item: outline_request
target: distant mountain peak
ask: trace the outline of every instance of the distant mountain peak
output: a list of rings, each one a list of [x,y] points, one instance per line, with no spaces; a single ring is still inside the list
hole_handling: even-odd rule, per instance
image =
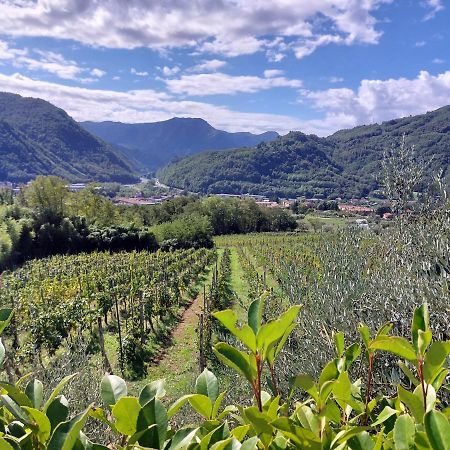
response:
[[[232,133],[216,129],[204,119],[196,117],[174,117],[167,120],[158,122],[129,124],[117,122],[82,122],[81,125],[90,132],[117,147],[137,165],[147,169],[154,170],[165,165],[170,162],[185,156],[208,150],[220,150],[243,147],[253,147],[261,142],[275,139],[279,135],[275,132],[268,132],[257,135],[247,132],[240,132]]]

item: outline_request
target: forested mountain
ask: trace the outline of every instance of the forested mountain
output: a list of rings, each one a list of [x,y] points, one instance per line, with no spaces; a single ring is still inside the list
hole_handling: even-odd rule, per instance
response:
[[[261,144],[251,149],[241,149],[224,152],[208,152],[186,158],[159,171],[158,175],[164,183],[198,192],[221,193],[253,193],[291,197],[302,196],[331,197],[364,197],[378,188],[381,172],[381,160],[385,151],[400,144],[403,135],[406,135],[406,145],[414,145],[419,158],[425,162],[430,161],[429,171],[438,173],[442,170],[447,178],[450,161],[450,106],[426,114],[388,121],[384,123],[358,127],[348,130],[342,130],[326,138],[322,138],[297,132],[292,132],[271,142]]]
[[[81,125],[87,130],[119,148],[124,154],[138,166],[151,170],[161,167],[175,159],[207,150],[218,150],[243,147],[252,147],[264,141],[269,141],[277,138],[278,134],[274,132],[268,132],[257,135],[245,132],[230,133],[216,129],[203,119],[193,118],[173,118],[162,122],[130,124],[115,122],[82,122]]]
[[[10,93],[0,93],[0,180],[19,181],[27,181],[38,175],[57,175],[72,181],[115,181],[130,182],[137,179],[128,162],[111,146],[86,131],[64,111],[43,100],[34,98],[26,98]]]

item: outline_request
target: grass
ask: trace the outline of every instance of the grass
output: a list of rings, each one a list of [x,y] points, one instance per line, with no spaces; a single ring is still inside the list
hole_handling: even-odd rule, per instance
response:
[[[204,299],[203,294],[203,284],[207,285],[211,283],[213,274],[212,265],[206,276],[198,281],[193,290],[199,293],[184,312],[180,321],[173,331],[171,338],[170,346],[166,347],[157,364],[149,366],[146,379],[129,383],[132,392],[138,393],[138,391],[150,381],[161,379],[165,379],[165,385],[167,393],[167,399],[169,402],[191,391],[195,380],[199,373],[198,358],[198,337],[197,333],[198,321],[198,314],[201,313]],[[218,250],[219,259],[224,250]]]

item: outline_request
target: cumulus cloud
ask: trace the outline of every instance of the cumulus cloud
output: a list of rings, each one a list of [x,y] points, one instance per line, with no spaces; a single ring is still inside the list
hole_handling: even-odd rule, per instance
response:
[[[213,60],[205,60],[189,69],[190,72],[198,72],[202,73],[207,72],[214,72],[222,68],[227,65],[226,61],[215,59],[211,59]]]
[[[164,80],[169,91],[176,94],[183,94],[191,96],[200,96],[226,94],[247,93],[254,93],[260,91],[279,87],[298,88],[302,86],[301,80],[291,80],[284,77],[275,76],[268,78],[263,78],[255,76],[234,76],[222,73],[212,73],[208,74],[184,75],[177,79],[170,79]]]
[[[157,49],[168,49],[176,47],[191,47],[200,52],[219,54],[231,57],[254,53],[265,49],[270,60],[279,61],[284,57],[285,51],[293,50],[299,59],[311,53],[318,47],[332,43],[349,45],[358,42],[375,44],[381,36],[373,13],[383,3],[388,3],[393,0],[318,0],[311,2],[292,0],[251,0],[194,0],[187,2],[176,0],[155,1],[139,0],[111,0],[107,2],[82,0],[1,0],[0,28],[5,35],[22,36],[43,36],[64,39],[72,39],[85,44],[113,48],[128,48],[147,47]],[[435,12],[441,8],[439,0],[428,0]],[[280,41],[275,45],[266,36],[274,36]]]
[[[363,80],[357,90],[345,88],[320,91],[308,91],[304,90],[302,94],[304,99],[309,99],[316,108],[324,112],[324,118],[318,121],[314,120],[308,122],[310,126],[322,129],[322,134],[341,128],[384,121],[396,118],[423,113],[450,104],[450,70],[435,76],[425,71],[421,71],[417,77],[413,79]]]
[[[24,68],[30,71],[41,71],[53,74],[59,78],[67,80],[77,80],[83,83],[97,81],[97,79],[106,73],[98,68],[91,69],[80,66],[77,62],[65,59],[63,55],[50,51],[45,51],[36,49],[32,52],[26,49],[19,49],[10,47],[8,43],[4,41],[0,41],[0,60],[6,60],[17,68]],[[87,77],[88,73],[92,77]]]
[[[176,66],[172,67],[165,66],[161,68],[159,68],[164,75],[167,76],[173,76],[177,74],[180,70],[180,67]]]
[[[30,78],[19,74],[7,75],[0,74],[0,91],[14,92],[24,96],[43,98],[64,109],[78,121],[86,120],[99,121],[108,120],[135,123],[150,122],[164,120],[174,117],[202,117],[217,128],[232,131],[247,131],[260,133],[266,131],[275,130],[283,133],[291,130],[302,129],[303,123],[299,120],[293,117],[285,115],[254,113],[249,113],[232,110],[224,106],[218,106],[206,103],[191,101],[177,101],[168,94],[147,89],[133,90],[122,92],[107,90],[68,86],[60,84],[34,80]]]
[[[144,77],[148,76],[150,74],[146,71],[138,71],[137,69],[133,68],[131,68],[130,71],[130,73],[137,76]]]
[[[284,74],[284,72],[283,70],[275,69],[268,69],[264,71],[264,76],[267,78],[271,78],[280,76]]]

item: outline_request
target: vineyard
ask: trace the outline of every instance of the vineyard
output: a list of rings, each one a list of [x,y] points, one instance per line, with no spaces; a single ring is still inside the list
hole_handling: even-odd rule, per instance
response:
[[[345,230],[334,233],[266,233],[215,237],[216,248],[149,252],[97,253],[61,256],[31,261],[14,271],[2,273],[1,306],[14,311],[2,336],[6,382],[2,382],[4,406],[14,418],[21,417],[15,407],[28,407],[16,381],[31,371],[53,387],[62,378],[78,411],[87,407],[84,417],[78,416],[91,440],[114,444],[117,449],[166,448],[237,448],[246,448],[375,449],[375,438],[384,443],[378,449],[408,448],[445,450],[449,447],[431,445],[433,433],[449,432],[441,422],[450,405],[447,358],[450,353],[449,304],[450,276],[449,216],[438,212],[432,220],[412,222],[389,228],[389,235]],[[100,365],[104,376],[100,396],[97,385],[89,380],[100,378],[100,372],[89,372],[91,363]],[[58,362],[76,353],[81,355],[79,364],[61,368]],[[193,428],[192,409],[206,421]],[[87,399],[106,406],[106,410],[92,409]],[[56,436],[56,426],[48,446],[20,448],[60,448],[49,445]],[[399,427],[407,426],[409,435],[404,440]],[[31,380],[25,387],[30,396],[35,386]],[[296,390],[299,403],[295,406],[290,399]],[[108,448],[91,446],[87,436],[83,448]],[[166,386],[154,379],[166,378]],[[74,379],[68,375],[79,371]]]
[[[189,291],[215,259],[215,251],[204,249],[195,250],[191,249],[164,253],[133,252],[111,255],[107,253],[82,254],[74,256],[57,256],[28,263],[13,273],[3,275],[0,296],[1,305],[13,308],[17,313],[9,329],[10,338],[8,342],[11,360],[7,366],[14,367],[19,376],[29,368],[44,364],[62,347],[70,347],[81,336],[92,351],[100,351],[105,370],[112,372],[111,357],[119,363],[114,369],[129,378],[142,377],[155,350],[155,343],[164,339],[168,325],[175,320],[180,309],[194,294]],[[109,355],[104,340],[110,340],[113,336],[118,355]]]

